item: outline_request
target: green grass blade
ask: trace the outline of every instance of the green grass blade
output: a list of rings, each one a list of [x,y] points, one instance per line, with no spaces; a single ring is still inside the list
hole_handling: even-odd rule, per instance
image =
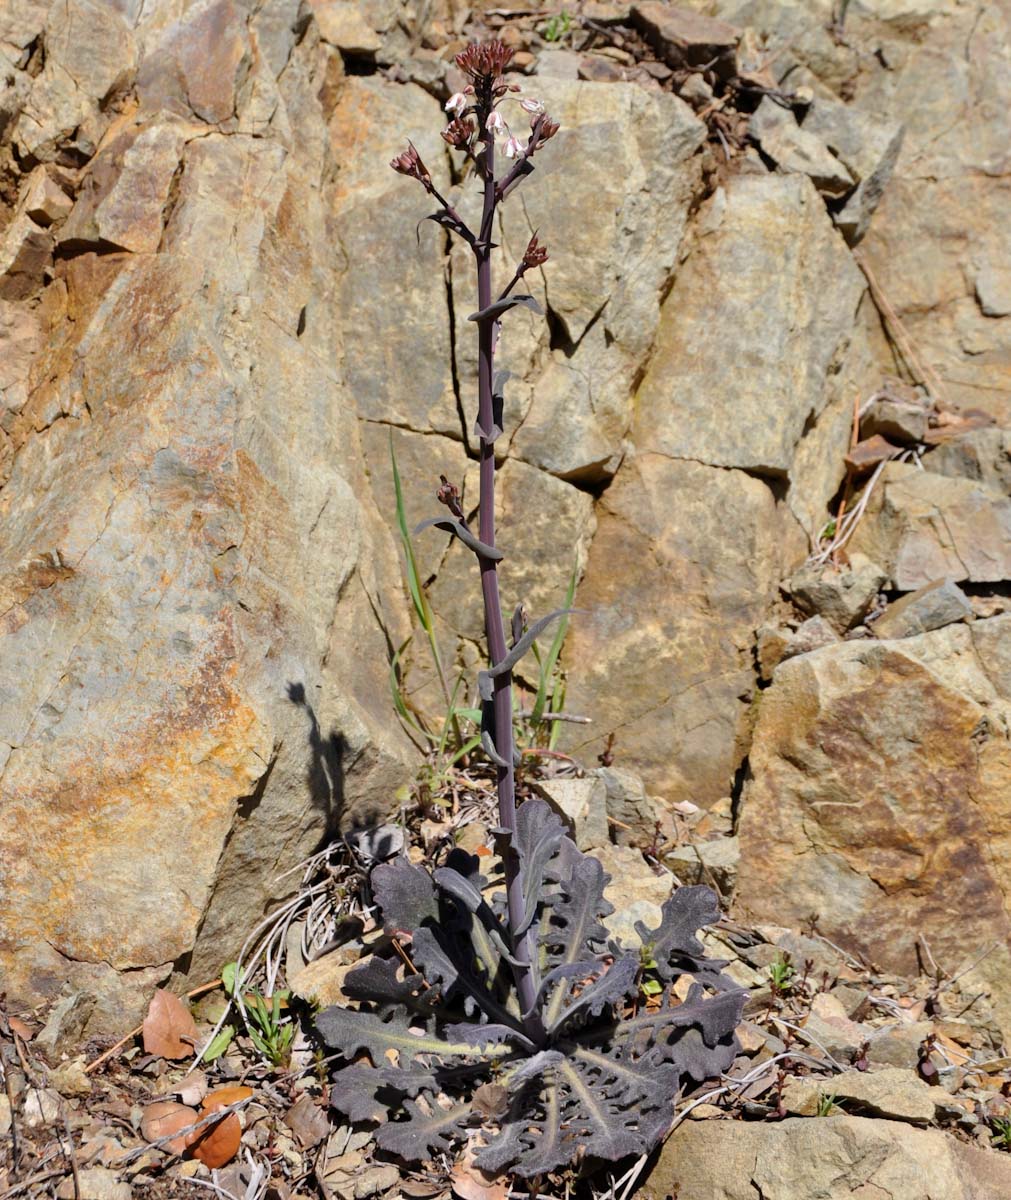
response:
[[[557,623],[556,632],[547,655],[540,664],[538,688],[530,719],[535,724],[540,721],[547,704],[549,691],[553,686],[553,677],[555,668],[567,632],[568,616],[563,616]],[[574,563],[565,598],[562,608],[567,609],[572,607],[576,588],[578,572],[578,564]]]
[[[465,742],[451,757],[449,761],[454,765],[464,757],[472,752],[481,746],[481,736],[477,735]]]
[[[408,525],[402,485],[393,444],[393,432],[391,428],[389,438],[390,453],[395,495],[396,518],[405,557],[408,588],[417,617],[425,631],[429,644],[435,669],[438,677],[448,712],[452,715],[452,703],[437,638],[432,611],[421,578]],[[458,745],[463,740],[458,723],[452,718],[453,733]]]
[[[390,430],[390,452],[395,496],[396,518],[406,562],[408,590],[418,619],[427,630],[429,625],[430,613],[424,593],[408,527],[401,479],[393,446],[393,434]]]
[[[410,636],[395,652],[391,660],[389,675],[392,699],[396,713],[409,732],[421,738],[424,745],[420,749],[425,749],[435,741],[430,732],[423,727],[410,711],[406,703],[400,684],[399,666],[402,654],[411,640]]]

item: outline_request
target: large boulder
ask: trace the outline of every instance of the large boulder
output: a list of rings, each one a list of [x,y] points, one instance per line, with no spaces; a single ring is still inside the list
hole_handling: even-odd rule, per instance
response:
[[[1011,1193],[1011,1164],[1005,1155],[968,1145],[941,1131],[915,1129],[901,1123],[845,1115],[812,1119],[792,1118],[776,1123],[729,1121],[688,1121],[679,1126],[664,1146],[648,1178],[641,1185],[639,1194],[646,1200],[755,1200],[849,1200],[856,1196],[894,1200],[992,1200]]]
[[[5,378],[6,483],[0,494],[0,770],[4,817],[0,835],[0,974],[12,1002],[38,1003],[68,985],[98,996],[90,1029],[123,1029],[172,970],[213,978],[278,893],[275,875],[312,851],[327,830],[386,811],[413,760],[386,707],[386,646],[376,612],[394,631],[406,621],[389,531],[371,503],[352,397],[340,373],[340,348],[358,337],[334,293],[333,209],[354,202],[318,185],[330,155],[349,145],[343,124],[328,126],[320,99],[341,63],[310,31],[296,44],[296,4],[268,30],[229,4],[200,4],[178,22],[147,27],[139,106],[107,113],[116,82],[107,54],[123,61],[119,15],[103,8],[104,37],[78,41],[63,28],[67,5],[57,5],[46,35],[47,62],[14,135],[38,158],[85,154],[81,123],[119,121],[82,172],[70,217],[52,228],[63,249],[42,277],[39,303],[3,310],[13,345],[31,355]],[[383,118],[421,136],[439,124],[438,104],[407,89],[392,89]],[[72,115],[53,92],[61,60],[82,90]],[[92,8],[69,5],[83,21]],[[222,69],[237,56],[247,68]]]
[[[754,690],[753,640],[782,577],[799,563],[843,472],[842,455],[852,418],[852,395],[866,367],[866,340],[858,318],[864,283],[813,186],[806,177],[738,177],[708,200],[661,313],[655,349],[638,392],[630,438],[634,448],[598,504],[598,528],[577,602],[588,613],[573,620],[569,705],[593,716],[594,726],[568,729],[565,744],[586,755],[599,753],[609,732],[615,732],[620,761],[639,770],[651,790],[669,800],[710,804],[729,793],[750,738],[749,709]],[[836,282],[830,296],[816,281],[828,275]]]
[[[1011,578],[1011,498],[984,482],[921,470],[911,463],[887,463],[869,497],[864,517],[847,545],[851,552],[863,552],[888,573],[894,587],[905,592],[918,589],[942,577],[975,583],[998,583]]]
[[[593,715],[593,726],[569,726],[562,742],[591,761],[613,731],[618,763],[635,764],[650,791],[670,801],[690,800],[707,806],[726,795],[747,747],[749,706],[754,690],[752,636],[783,572],[784,557],[802,554],[793,520],[765,482],[741,471],[731,471],[646,452],[626,462],[598,507],[598,527],[577,601],[582,613],[574,617],[567,651],[571,664],[567,708]]]
[[[1004,1028],[1011,1031],[1011,917],[1006,900],[1011,881],[1011,753],[1007,726],[1011,710],[1011,617],[1004,616],[890,642],[848,641],[781,663],[761,700],[740,816],[741,858],[737,896],[742,912],[757,920],[799,924],[816,915],[820,933],[894,972],[916,973],[918,934],[926,937],[934,955],[952,974],[969,959],[987,953],[978,969],[994,988],[993,1003]]]
[[[819,418],[833,394],[834,380],[853,337],[856,312],[865,284],[810,181],[802,175],[738,177],[713,200],[696,241],[664,305],[656,350],[637,396],[637,420],[632,432],[636,446],[675,457],[781,477],[789,476],[802,433]],[[831,290],[817,285],[826,277],[834,281]]]

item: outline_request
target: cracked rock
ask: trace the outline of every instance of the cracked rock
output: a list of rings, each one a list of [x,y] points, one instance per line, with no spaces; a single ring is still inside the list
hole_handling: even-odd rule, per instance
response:
[[[636,773],[620,767],[601,767],[596,773],[605,783],[607,814],[617,822],[613,829],[614,840],[622,845],[634,842],[639,845],[647,844],[654,835],[656,822],[661,819],[661,808],[647,793],[641,777]]]
[[[851,174],[820,138],[808,129],[807,125],[800,126],[790,110],[777,103],[769,96],[765,96],[751,118],[749,128],[752,135],[759,142],[764,153],[788,174],[803,174],[810,178],[819,192],[830,198],[838,198],[853,188],[855,180]]]
[[[976,480],[999,492],[1011,496],[1011,430],[992,426],[985,428],[977,428],[940,444],[923,458],[925,470],[944,475]]]
[[[682,845],[664,856],[664,862],[683,884],[704,884],[715,888],[726,902],[730,899],[735,889],[739,859],[739,843],[736,837],[731,836],[704,842]]]
[[[28,215],[36,224],[45,227],[67,216],[73,207],[73,201],[51,176],[45,167],[41,165],[33,169],[22,186],[19,202],[19,209]]]
[[[801,623],[788,639],[782,653],[782,660],[784,661],[796,656],[806,654],[837,642],[840,638],[832,626],[825,618],[819,615],[814,615]]]
[[[916,935],[928,938],[934,954],[961,963],[972,948],[995,947],[978,968],[994,989],[994,1005],[1002,1028],[1011,1030],[1008,982],[1011,977],[1011,922],[1003,902],[1011,880],[1011,840],[1005,815],[1011,772],[1003,723],[1011,700],[1011,667],[1002,641],[1011,634],[1011,616],[1001,616],[894,641],[846,641],[782,663],[762,696],[749,759],[750,777],[742,796],[738,826],[741,850],[737,895],[738,912],[754,920],[801,923],[817,912],[820,933],[845,949],[857,948],[880,968],[909,974],[917,969]]]
[[[608,846],[610,841],[607,807],[607,790],[604,780],[595,775],[582,778],[559,778],[532,782],[533,790],[549,803],[566,824],[579,849],[586,851]]]
[[[110,245],[135,253],[152,253],[158,248],[163,233],[163,215],[172,182],[183,155],[184,130],[171,124],[142,128],[132,127],[112,140],[89,165],[73,210],[59,234],[60,247],[80,252],[93,246]]]
[[[879,434],[893,443],[907,444],[924,442],[928,427],[928,412],[922,405],[879,397],[871,406],[860,422],[860,434],[865,439]]]
[[[909,463],[889,463],[884,469],[849,545],[851,552],[859,550],[881,565],[899,591],[913,591],[943,577],[978,583],[1003,581],[1011,578],[1011,499],[980,482],[923,471]]]
[[[672,67],[699,66],[721,58],[730,63],[741,32],[731,24],[689,9],[653,0],[633,6],[631,14],[633,22],[642,31],[666,62]]]
[[[735,177],[702,211],[708,231],[694,243],[663,306],[655,352],[639,389],[632,439],[636,447],[713,465],[738,467],[783,477],[794,470],[803,433],[828,407],[845,372],[838,371],[853,337],[853,314],[864,291],[864,280],[835,229],[811,181],[801,174]],[[816,279],[832,279],[831,289],[811,286]]]
[[[24,300],[41,289],[52,262],[53,239],[51,233],[39,225],[25,212],[19,212],[0,235],[0,300]]]
[[[843,1115],[820,1118],[791,1118],[775,1123],[728,1121],[682,1122],[665,1144],[649,1177],[640,1184],[642,1200],[661,1200],[673,1194],[682,1200],[807,1200],[852,1200],[857,1196],[873,1200],[981,1200],[1011,1194],[1011,1160],[1006,1156],[970,1146],[941,1131],[918,1129],[900,1122]]]
[[[985,264],[977,271],[974,282],[975,292],[983,316],[995,318],[1011,315],[1011,269],[1006,264],[990,261]]]
[[[786,586],[795,603],[806,613],[820,615],[832,624],[837,633],[842,634],[859,623],[867,614],[887,577],[883,570],[863,554],[853,552],[845,565],[823,564],[806,564],[791,576]]]
[[[965,594],[951,579],[940,579],[927,585],[890,604],[871,626],[873,634],[881,639],[910,637],[954,623],[973,618],[973,608]]]
[[[809,107],[803,122],[803,129],[818,137],[849,171],[858,184],[841,210],[833,214],[835,222],[849,243],[854,244],[863,237],[894,170],[903,142],[904,128],[900,123],[882,119],[861,109],[818,95]]]
[[[878,1071],[849,1071],[818,1082],[800,1079],[792,1081],[784,1090],[784,1101],[789,1112],[805,1116],[817,1116],[819,1099],[826,1094],[834,1095],[838,1104],[869,1115],[924,1125],[934,1120],[936,1103],[949,1104],[951,1098],[943,1089],[931,1087],[918,1078],[913,1071],[902,1068],[886,1068]],[[853,1048],[861,1043],[857,1039]]]

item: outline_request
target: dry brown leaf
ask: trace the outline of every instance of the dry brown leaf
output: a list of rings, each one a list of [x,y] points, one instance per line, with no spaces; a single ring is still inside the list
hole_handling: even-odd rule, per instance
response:
[[[937,1033],[936,1041],[946,1052],[952,1064],[956,1066],[963,1066],[972,1062],[971,1055],[953,1040],[942,1033]]]
[[[205,1114],[235,1104],[252,1097],[254,1092],[252,1087],[240,1085],[224,1085],[216,1088],[207,1093],[202,1103],[202,1113]]]
[[[229,1113],[198,1133],[189,1146],[190,1154],[210,1169],[222,1168],[235,1157],[240,1145],[242,1130],[238,1117],[235,1113]]]
[[[34,1037],[37,1027],[30,1025],[16,1016],[12,1016],[7,1019],[11,1030],[24,1041],[29,1041]]]
[[[452,1169],[450,1180],[453,1191],[460,1200],[507,1200],[509,1189],[508,1179],[502,1176],[494,1176],[482,1171],[473,1164],[473,1150],[469,1145]]]
[[[181,1059],[192,1055],[197,1032],[195,1021],[186,1004],[177,996],[163,989],[157,989],[152,998],[142,1029],[144,1051],[168,1059]]]
[[[176,1089],[176,1093],[182,1103],[190,1105],[200,1104],[208,1093],[208,1081],[205,1073],[200,1070],[193,1070],[182,1079]]]
[[[159,1101],[150,1105],[145,1109],[141,1123],[141,1134],[148,1142],[154,1142],[196,1123],[198,1115],[194,1109],[175,1101]],[[187,1136],[180,1136],[165,1144],[164,1148],[172,1153],[182,1155],[188,1143]]]
[[[307,1091],[296,1102],[282,1119],[284,1124],[291,1130],[299,1146],[304,1150],[313,1148],[325,1139],[330,1134],[330,1123],[325,1113],[318,1105]]]

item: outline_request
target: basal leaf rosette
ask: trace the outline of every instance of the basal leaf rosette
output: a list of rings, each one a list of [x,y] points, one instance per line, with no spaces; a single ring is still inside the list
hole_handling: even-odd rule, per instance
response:
[[[720,917],[715,896],[708,887],[678,887],[664,905],[657,929],[636,926],[641,945],[623,946],[610,941],[602,921],[613,909],[603,897],[609,878],[597,860],[579,851],[550,807],[538,799],[521,805],[512,842],[522,886],[526,935],[535,945],[533,1006],[524,1012],[518,995],[512,939],[474,859],[459,852],[433,874],[404,860],[376,867],[371,880],[387,929],[408,943],[414,974],[397,959],[372,956],[347,976],[343,987],[360,1008],[330,1007],[316,1020],[322,1040],[345,1058],[332,1087],[332,1103],[351,1120],[376,1120],[378,1145],[414,1162],[453,1152],[477,1129],[484,1143],[473,1160],[482,1170],[532,1177],[558,1168],[585,1154],[612,1161],[650,1150],[667,1133],[678,1096],[727,1070],[737,1053],[735,1034],[746,995],[720,971],[724,964],[706,959],[697,931]],[[662,987],[648,999],[640,988],[646,963]]]

